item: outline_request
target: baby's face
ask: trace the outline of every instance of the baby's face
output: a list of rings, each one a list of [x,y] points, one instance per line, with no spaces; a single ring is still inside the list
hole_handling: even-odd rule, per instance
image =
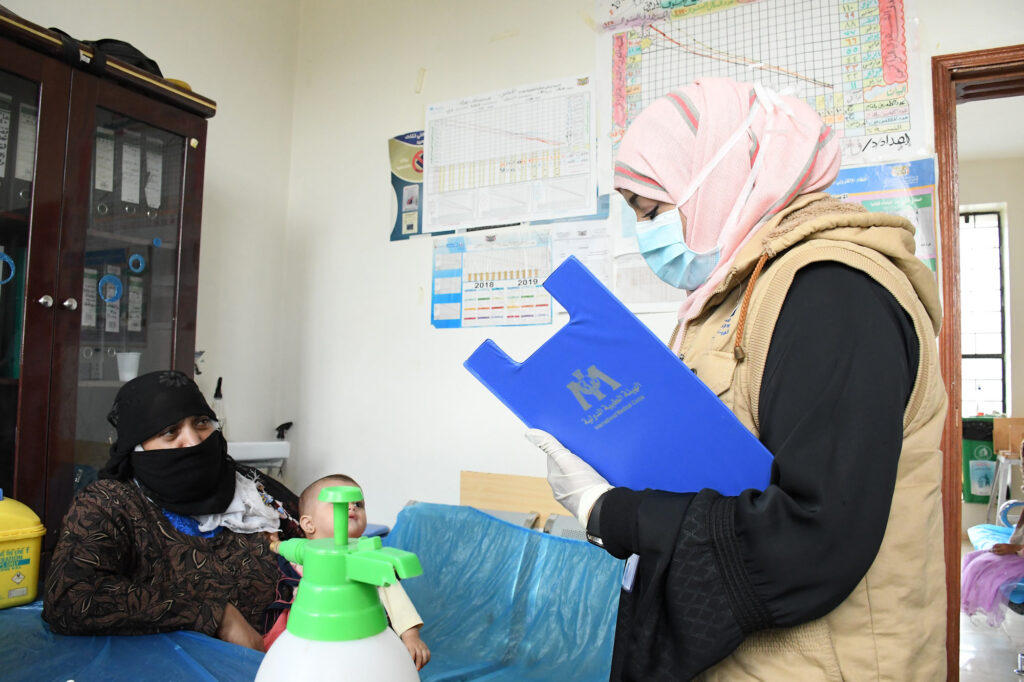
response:
[[[334,536],[334,517],[333,504],[317,500],[312,517],[316,531],[308,537],[315,539],[329,538]],[[364,501],[348,503],[348,535],[349,539],[361,537],[365,531],[367,523]]]
[[[349,503],[348,518],[348,534],[350,539],[361,537],[366,529],[367,523],[365,507],[365,502],[361,500],[360,501]]]

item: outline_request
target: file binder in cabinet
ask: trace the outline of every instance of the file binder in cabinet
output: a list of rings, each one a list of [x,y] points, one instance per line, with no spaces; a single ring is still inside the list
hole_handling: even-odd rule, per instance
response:
[[[91,206],[96,219],[111,219],[117,207],[115,200],[115,130],[98,125],[95,129],[91,197]]]
[[[10,189],[8,209],[13,212],[27,213],[31,202],[35,168],[35,158],[37,137],[38,109],[33,103],[18,101],[16,97],[12,103],[12,119],[13,125],[9,132],[8,147],[11,158],[11,165]]]
[[[567,258],[542,285],[569,312],[570,320],[521,364],[513,360],[488,338],[463,365],[529,427],[544,429],[593,467],[612,484],[637,489],[649,488],[692,493],[708,487],[730,496],[751,488],[764,489],[769,483],[772,455],[698,377],[574,257]]]
[[[122,129],[116,134],[116,155],[117,161],[115,169],[116,175],[115,185],[116,189],[115,197],[118,203],[121,213],[128,216],[133,216],[139,212],[142,195],[142,134],[136,130]]]
[[[0,211],[10,210],[10,195],[13,173],[13,144],[12,131],[16,131],[14,116],[13,97],[0,91]],[[4,276],[0,274],[0,280]]]
[[[158,219],[162,206],[164,190],[163,184],[164,174],[164,141],[158,137],[147,135],[145,139],[143,158],[143,169],[142,196],[146,211],[147,218],[153,223]]]

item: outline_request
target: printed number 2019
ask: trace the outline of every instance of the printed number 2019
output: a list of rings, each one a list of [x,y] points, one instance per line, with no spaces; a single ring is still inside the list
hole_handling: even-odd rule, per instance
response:
[[[528,279],[518,279],[517,281],[519,286],[529,286],[536,285],[540,282],[538,278],[532,278]]]

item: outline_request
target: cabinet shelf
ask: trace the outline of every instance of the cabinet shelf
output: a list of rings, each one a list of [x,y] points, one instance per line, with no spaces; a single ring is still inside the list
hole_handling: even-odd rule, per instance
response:
[[[148,247],[153,246],[153,242],[152,238],[142,237],[137,237],[116,232],[112,232],[104,230],[92,229],[88,231],[92,237],[97,237],[129,245],[144,246]],[[177,243],[164,240],[158,248],[173,250],[177,248]]]

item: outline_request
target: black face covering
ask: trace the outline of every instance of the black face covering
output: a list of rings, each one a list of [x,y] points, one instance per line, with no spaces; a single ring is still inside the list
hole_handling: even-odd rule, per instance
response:
[[[135,478],[154,502],[171,511],[189,515],[221,513],[232,501],[235,485],[234,462],[227,454],[226,442],[220,432],[213,433],[203,442],[193,447],[135,452],[136,446],[184,419],[196,416],[216,417],[195,382],[183,373],[171,370],[146,373],[124,384],[118,392],[107,420],[117,429],[117,441],[110,447],[110,458],[98,477],[128,481]]]
[[[114,403],[107,417],[109,423],[117,429],[117,439],[110,449],[110,458],[99,474],[99,478],[111,478],[128,482],[132,477],[132,466],[130,455],[137,445],[158,434],[169,426],[189,417],[203,415],[216,420],[216,416],[193,380],[181,372],[170,370],[153,372],[142,375],[124,384],[117,393]]]
[[[135,478],[153,502],[165,509],[181,514],[192,515],[213,514],[223,512],[229,505],[234,495],[235,485],[235,469],[233,461],[227,454],[226,443],[220,431],[214,431],[202,442],[192,447],[135,451],[131,453],[130,458]]]

